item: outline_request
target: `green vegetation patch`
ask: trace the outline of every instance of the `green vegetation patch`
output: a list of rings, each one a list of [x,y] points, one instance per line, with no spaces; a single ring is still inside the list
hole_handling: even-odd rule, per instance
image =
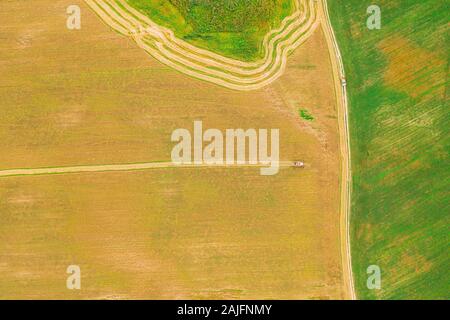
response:
[[[301,118],[305,120],[310,121],[314,120],[314,117],[310,114],[308,110],[303,109],[299,109],[298,111]]]
[[[450,299],[448,285],[450,281],[448,270],[449,199],[448,192],[449,170],[449,108],[446,98],[446,89],[448,85],[448,4],[441,0],[381,0],[376,3],[381,7],[382,25],[380,30],[368,30],[366,9],[374,3],[369,0],[335,0],[329,2],[332,21],[342,52],[347,75],[349,93],[353,176],[353,196],[351,230],[353,269],[358,297],[362,299]],[[369,290],[366,285],[367,269],[371,265],[378,265],[381,269],[381,290]]]
[[[263,55],[262,40],[269,31],[279,25],[284,18],[292,13],[294,9],[293,0],[126,0],[133,6],[148,16],[157,23],[173,30],[177,36],[197,46],[234,58],[248,61],[260,59]]]

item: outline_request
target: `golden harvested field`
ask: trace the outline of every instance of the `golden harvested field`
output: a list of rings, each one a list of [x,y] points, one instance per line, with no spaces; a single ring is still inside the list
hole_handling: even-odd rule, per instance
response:
[[[1,144],[0,169],[26,168],[170,161],[172,131],[178,128],[192,129],[194,120],[202,120],[205,128],[280,128],[280,160],[305,160],[307,169],[282,168],[277,176],[260,176],[257,168],[173,168],[131,172],[95,173],[0,178],[0,298],[63,298],[129,298],[148,299],[195,298],[235,298],[240,299],[277,298],[345,298],[341,264],[339,230],[339,139],[330,60],[321,28],[290,57],[286,73],[271,85],[257,91],[238,92],[190,78],[163,65],[148,56],[131,41],[113,32],[99,20],[82,1],[44,0],[29,2],[15,0],[0,2],[0,138]],[[66,29],[66,8],[72,3],[82,8],[82,28],[78,32]],[[67,290],[66,285],[66,267],[71,264],[80,265],[82,274],[82,290]],[[316,119],[312,122],[302,120],[297,109],[307,109]]]

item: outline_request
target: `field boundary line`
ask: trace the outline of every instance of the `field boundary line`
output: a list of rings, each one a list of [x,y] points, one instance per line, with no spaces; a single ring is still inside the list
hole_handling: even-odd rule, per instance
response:
[[[340,135],[340,145],[342,162],[341,191],[341,216],[340,220],[341,248],[342,261],[344,278],[350,300],[357,300],[354,282],[352,267],[350,225],[352,185],[351,150],[350,141],[349,116],[349,112],[347,92],[347,84],[345,76],[345,70],[340,49],[330,19],[327,0],[321,0],[322,6],[323,24],[322,24],[329,48],[331,61],[333,66],[333,71],[338,108]]]

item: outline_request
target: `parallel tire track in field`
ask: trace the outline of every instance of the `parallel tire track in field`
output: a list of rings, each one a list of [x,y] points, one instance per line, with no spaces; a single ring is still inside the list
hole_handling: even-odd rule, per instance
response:
[[[147,163],[124,164],[102,165],[91,165],[81,166],[59,167],[39,168],[29,169],[20,169],[0,170],[0,177],[26,176],[33,175],[69,174],[74,173],[88,173],[99,172],[122,171],[131,171],[155,169],[178,168],[261,168],[266,167],[269,165],[260,163],[256,164],[229,164],[231,165],[223,164],[178,164],[171,162],[149,162]],[[279,167],[294,167],[294,161],[279,161],[278,163]]]
[[[263,46],[265,55],[262,60],[255,62],[245,62],[228,58],[206,50],[198,48],[176,37],[172,31],[156,24],[149,18],[132,7],[124,0],[84,0],[102,20],[113,29],[121,34],[132,38],[139,46],[156,59],[176,70],[198,79],[214,83],[231,89],[245,91],[259,89],[273,82],[283,74],[286,67],[288,55],[309,38],[313,33],[319,24],[317,17],[318,2],[314,0],[295,0],[295,10],[293,14],[285,18],[279,28],[268,33],[263,40]]]

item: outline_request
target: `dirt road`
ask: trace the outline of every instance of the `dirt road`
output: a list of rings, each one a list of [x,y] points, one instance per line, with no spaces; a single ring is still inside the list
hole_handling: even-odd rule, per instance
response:
[[[348,105],[346,85],[345,74],[342,58],[331,23],[326,0],[322,0],[319,9],[319,15],[330,53],[330,57],[333,69],[333,74],[335,86],[336,100],[338,107],[339,128],[340,136],[341,162],[341,231],[341,250],[344,280],[347,288],[347,294],[350,299],[355,300],[356,296],[353,277],[351,259],[350,230],[351,189],[351,160],[349,130],[348,115]]]

